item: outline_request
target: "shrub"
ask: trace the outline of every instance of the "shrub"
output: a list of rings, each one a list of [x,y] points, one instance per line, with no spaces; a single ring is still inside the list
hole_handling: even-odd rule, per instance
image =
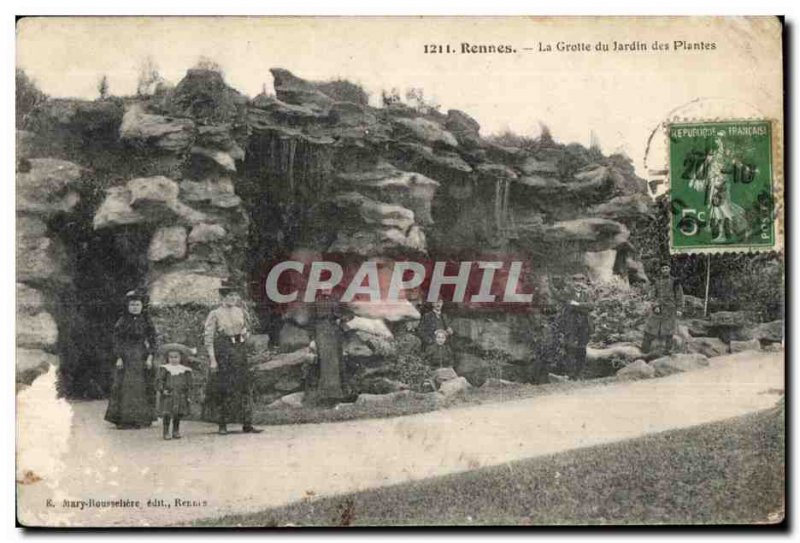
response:
[[[651,292],[646,287],[630,286],[624,280],[616,278],[608,282],[594,282],[584,276],[576,276],[562,288],[570,293],[562,292],[559,298],[564,299],[574,295],[583,301],[592,305],[590,317],[594,329],[590,342],[596,344],[605,344],[629,340],[632,332],[640,330],[644,325],[649,313]]]
[[[402,353],[390,360],[387,366],[387,371],[393,378],[406,384],[414,391],[422,391],[424,382],[431,377],[431,370],[420,355],[410,353]]]

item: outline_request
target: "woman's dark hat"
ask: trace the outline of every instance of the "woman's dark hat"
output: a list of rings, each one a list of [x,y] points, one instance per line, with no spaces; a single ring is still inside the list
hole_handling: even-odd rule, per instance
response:
[[[225,279],[227,280],[223,280],[218,290],[219,295],[223,297],[233,292],[237,292],[241,294],[241,290],[236,283],[229,279]]]
[[[147,301],[147,294],[143,290],[139,289],[134,289],[129,291],[125,295],[126,301],[128,302],[136,300],[141,301],[144,303]]]

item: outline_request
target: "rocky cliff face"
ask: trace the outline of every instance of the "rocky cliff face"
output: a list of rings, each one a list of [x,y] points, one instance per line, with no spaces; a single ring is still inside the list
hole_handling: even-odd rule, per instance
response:
[[[544,140],[529,148],[500,145],[482,137],[479,124],[463,111],[423,112],[398,103],[375,109],[343,82],[322,84],[306,81],[283,69],[273,69],[275,96],[261,94],[248,101],[213,71],[191,70],[175,89],[147,99],[116,99],[94,102],[50,100],[34,111],[19,138],[18,205],[20,308],[37,338],[21,334],[22,364],[38,367],[58,353],[59,327],[82,321],[96,347],[71,350],[70,358],[92,356],[98,369],[103,363],[105,340],[123,292],[139,283],[147,285],[157,325],[165,339],[199,345],[200,323],[207,308],[218,301],[217,288],[225,277],[247,280],[263,327],[284,351],[304,348],[311,341],[303,308],[279,314],[260,301],[265,263],[287,257],[301,260],[332,254],[355,261],[379,259],[383,272],[390,273],[394,262],[411,258],[472,259],[485,253],[521,254],[537,277],[537,304],[549,303],[548,277],[582,273],[604,278],[615,274],[638,281],[647,281],[629,240],[631,227],[652,211],[643,183],[624,159]],[[463,351],[500,351],[511,361],[526,360],[534,330],[529,315],[478,313],[468,308],[452,312]],[[380,356],[381,345],[420,315],[409,300],[388,308],[371,304],[353,304],[359,319],[348,334],[346,350],[350,360],[368,362]],[[48,311],[65,291],[78,300],[78,308],[59,317]],[[108,383],[103,377],[91,377],[101,390]]]

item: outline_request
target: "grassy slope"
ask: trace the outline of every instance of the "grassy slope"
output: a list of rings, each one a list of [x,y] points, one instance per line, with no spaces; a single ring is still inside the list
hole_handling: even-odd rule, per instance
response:
[[[232,526],[329,525],[543,524],[748,523],[781,520],[770,515],[784,508],[784,411],[778,408],[688,429],[672,431],[618,443],[593,447],[452,475],[341,496],[309,500],[253,514],[210,519],[196,525]]]

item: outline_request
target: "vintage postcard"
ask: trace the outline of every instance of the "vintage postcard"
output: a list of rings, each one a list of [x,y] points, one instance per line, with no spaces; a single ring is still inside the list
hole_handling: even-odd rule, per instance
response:
[[[24,17],[16,26],[16,503],[18,524],[27,527],[218,527],[743,524],[775,525],[785,521],[785,361],[783,21],[776,17]]]

